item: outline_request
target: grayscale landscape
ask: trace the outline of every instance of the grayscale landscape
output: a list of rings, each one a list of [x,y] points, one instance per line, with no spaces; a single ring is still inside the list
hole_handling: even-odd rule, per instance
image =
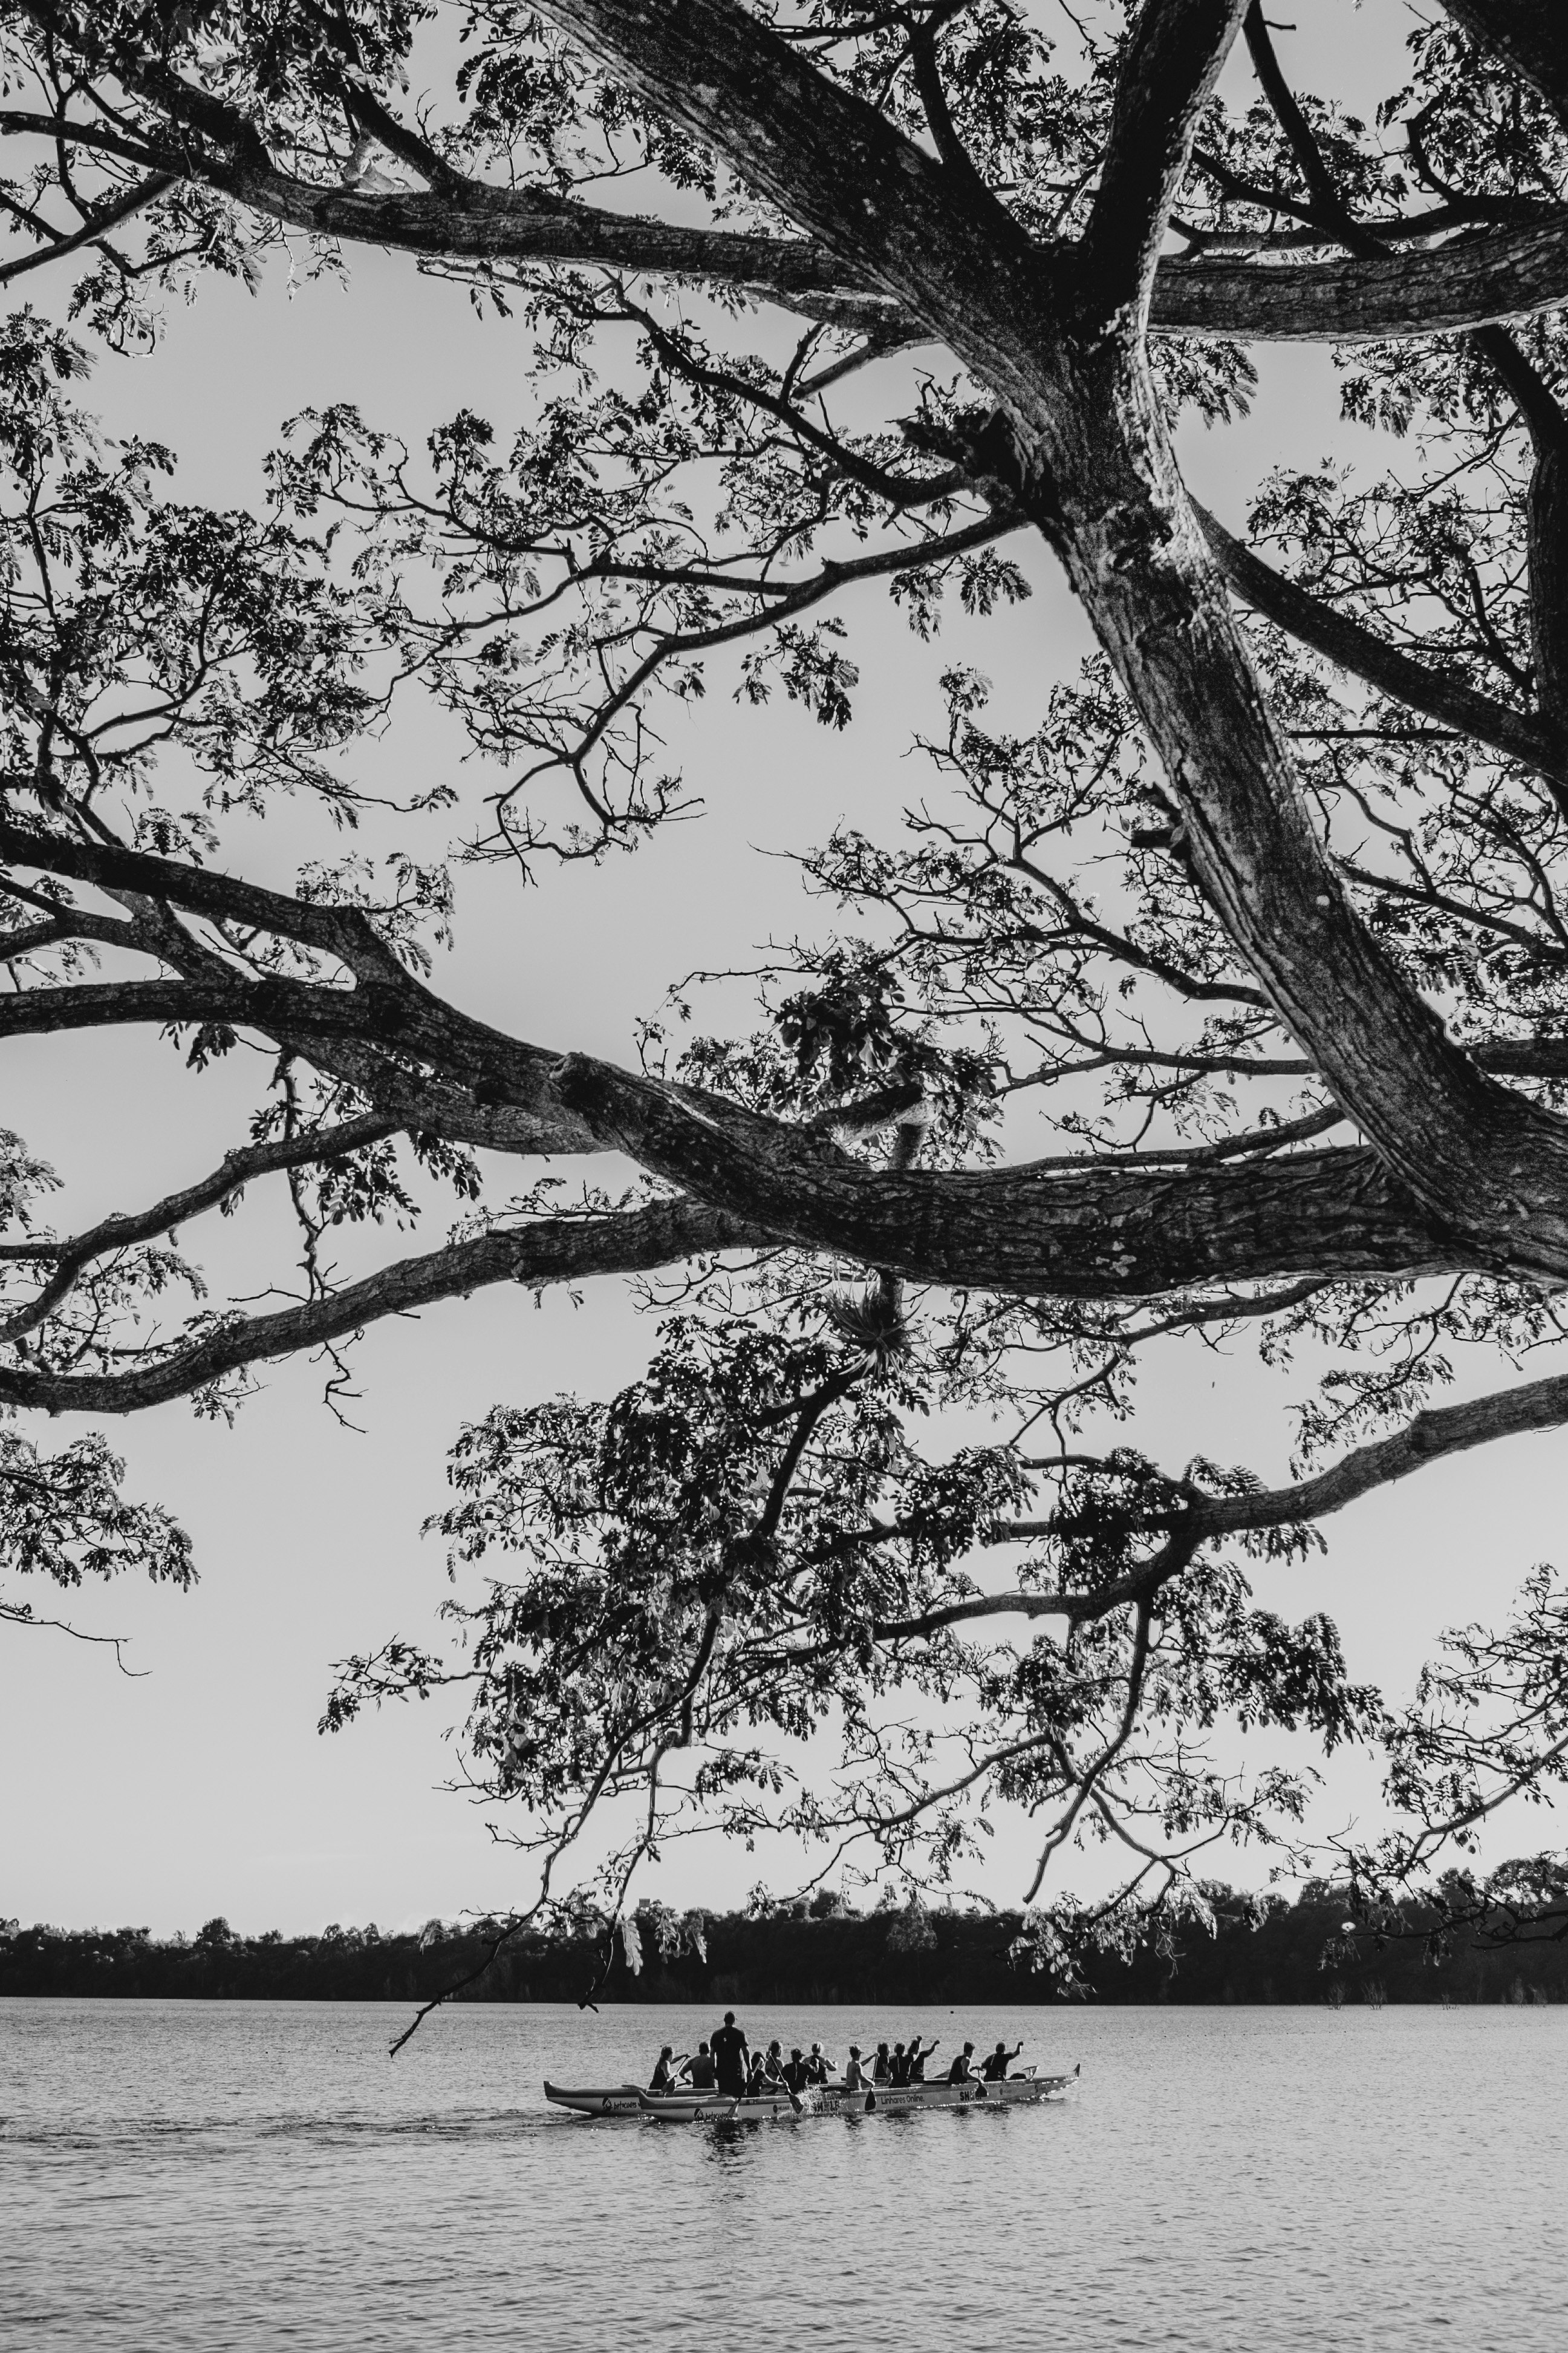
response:
[[[1568,1605],[1560,1522],[1568,1322],[1568,33],[1552,1],[928,0],[0,0],[0,2313],[23,2352],[490,2343],[984,2348],[1058,2333],[1076,2347],[1542,2346],[1561,2336],[1568,1952]]]

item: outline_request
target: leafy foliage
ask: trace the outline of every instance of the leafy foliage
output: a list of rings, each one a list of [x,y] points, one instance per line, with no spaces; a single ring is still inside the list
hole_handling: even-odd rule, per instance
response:
[[[1152,742],[1137,649],[1184,630],[1194,660],[1222,632],[1216,580],[1199,626],[1160,601],[1195,562],[1201,517],[1170,488],[1132,651],[1096,600],[1142,543],[1086,555],[1071,433],[1030,441],[1026,402],[935,339],[929,305],[900,312],[885,255],[802,197],[798,218],[699,90],[606,59],[514,2],[11,7],[0,15],[0,131],[23,164],[0,191],[20,282],[49,259],[77,271],[68,332],[23,302],[0,330],[0,765],[5,772],[5,1018],[18,1033],[134,1017],[169,1030],[198,1082],[256,1061],[244,1140],[219,1168],[136,1214],[58,1235],[40,1220],[52,1173],[4,1139],[0,1393],[25,1406],[180,1391],[230,1411],[260,1357],[326,1350],[328,1397],[343,1410],[352,1333],[371,1318],[482,1282],[635,1269],[665,1318],[646,1375],[609,1401],[500,1405],[458,1439],[440,1515],[452,1567],[444,1649],[398,1637],[345,1662],[325,1722],[452,1684],[467,1694],[462,1773],[557,1867],[596,1875],[625,1953],[697,1932],[631,1908],[637,1870],[702,1827],[803,1841],[819,1875],[889,1873],[917,1891],[970,1869],[996,1808],[1038,1826],[1037,1895],[1058,1856],[1097,1840],[1127,1858],[1105,1901],[1047,1894],[1026,1943],[1069,1978],[1095,1946],[1214,1924],[1205,1857],[1246,1843],[1307,1869],[1312,1753],[1374,1746],[1395,1828],[1343,1858],[1373,1928],[1413,1884],[1465,1905],[1561,1906],[1550,1857],[1493,1885],[1470,1855],[1505,1799],[1544,1799],[1562,1778],[1563,1612],[1552,1572],[1500,1632],[1466,1630],[1395,1706],[1356,1679],[1321,1611],[1292,1624],[1252,1589],[1355,1493],[1475,1437],[1567,1417],[1526,1385],[1467,1422],[1471,1375],[1563,1338],[1562,1292],[1506,1236],[1430,1216],[1237,913],[1279,878],[1248,871],[1228,899],[1194,828],[1183,764],[1232,747]],[[1246,688],[1294,759],[1291,809],[1412,1040],[1436,1015],[1503,1127],[1554,1134],[1568,1080],[1568,357],[1558,311],[1353,341],[1336,354],[1344,428],[1255,488],[1244,563],[1207,534],[1252,609]],[[1354,110],[1295,91],[1259,7],[1247,12],[1254,88],[1166,125],[1174,202],[1154,283],[1219,288],[1202,329],[1144,346],[1144,289],[1089,331],[1082,245],[1102,258],[1165,92],[1138,83],[1162,13],[1106,4],[1063,16],[1055,41],[1002,1],[763,4],[727,20],[784,89],[803,63],[821,108],[849,94],[915,187],[952,195],[966,253],[1051,268],[1080,306],[1078,358],[1128,332],[1123,381],[1144,435],[1119,499],[1197,421],[1223,430],[1259,382],[1224,290],[1560,234],[1568,164],[1549,76],[1522,77],[1447,20],[1418,26],[1406,80]],[[698,1018],[710,980],[691,972],[647,1018],[640,1074],[538,1049],[471,1021],[437,995],[464,862],[500,859],[533,881],[695,813],[666,737],[718,691],[758,714],[794,705],[831,733],[861,723],[881,597],[907,623],[916,795],[900,817],[872,783],[825,844],[796,846],[816,922],[760,952],[738,1035]],[[322,270],[357,238],[408,248],[503,326],[521,415],[506,427],[464,406],[415,449],[395,418],[321,405],[284,423],[260,513],[181,502],[173,452],[113,442],[83,406],[89,340],[130,353],[157,333],[158,304],[215,269],[262,285],[287,233]],[[68,1584],[124,1566],[182,1583],[185,1542],[94,1441],[0,1460],[13,1565]],[[1162,1467],[1128,1442],[1147,1367],[1249,1346],[1268,1377],[1294,1377],[1295,1489],[1269,1490],[1245,1466]],[[291,1303],[262,1317],[207,1292],[174,1233],[285,1187],[300,1253]],[[998,691],[969,658],[986,625],[1021,631],[1046,554],[1058,554],[1100,628],[1102,649],[1067,679]],[[477,760],[478,790],[441,783],[389,808],[360,756],[374,733],[433,707]],[[483,1156],[628,1152],[636,1194],[509,1192]],[[349,1280],[331,1255],[412,1226],[443,1189],[464,1206],[446,1246]],[[236,823],[290,805],[292,890],[263,892],[232,871]],[[396,822],[390,853],[350,857],[313,830]],[[1305,1243],[1280,1202],[1332,1192]],[[1140,1233],[1223,1234],[1207,1260]]]

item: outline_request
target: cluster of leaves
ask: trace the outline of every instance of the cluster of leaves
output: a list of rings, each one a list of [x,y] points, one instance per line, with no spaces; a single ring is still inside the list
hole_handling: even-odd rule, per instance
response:
[[[491,422],[465,411],[430,437],[426,464],[347,406],[299,418],[269,466],[280,510],[307,522],[326,515],[353,529],[353,573],[382,631],[486,758],[508,770],[483,846],[504,854],[594,855],[685,807],[679,776],[661,765],[655,690],[689,703],[705,694],[708,657],[742,648],[736,696],[755,707],[780,691],[827,726],[846,724],[858,672],[842,649],[842,619],[805,617],[861,580],[887,582],[919,635],[932,633],[948,591],[972,614],[1027,596],[1028,581],[992,543],[1008,528],[945,470],[915,460],[901,432],[841,432],[810,382],[813,362],[835,346],[809,331],[785,363],[716,350],[698,326],[658,319],[621,289],[571,277],[531,297],[537,404],[504,448]],[[559,774],[582,798],[576,823],[559,828],[541,812],[542,787]],[[935,419],[951,408],[951,396],[925,386],[921,413]],[[552,389],[575,375],[580,389]]]
[[[156,342],[164,301],[190,298],[208,275],[237,280],[254,291],[286,243],[278,220],[248,211],[226,191],[226,167],[277,157],[309,185],[352,185],[363,167],[363,133],[344,108],[345,91],[357,81],[372,91],[401,86],[416,34],[438,14],[426,1],[318,8],[269,0],[259,5],[70,5],[41,1],[0,11],[0,84],[9,100],[3,127],[25,160],[0,182],[0,216],[21,250],[0,267],[0,280],[26,275],[61,258],[79,256],[70,310],[116,350],[144,350]],[[310,268],[332,270],[339,261],[324,240],[311,240]]]
[[[1377,104],[1369,120],[1308,92],[1296,93],[1300,111],[1342,205],[1369,236],[1390,247],[1479,224],[1522,222],[1545,216],[1559,202],[1568,153],[1562,125],[1538,94],[1448,21],[1414,26],[1408,38],[1410,80]],[[1214,100],[1199,133],[1191,173],[1173,225],[1193,250],[1292,253],[1335,246],[1342,239],[1277,109],[1262,93],[1239,112]]]
[[[1397,1839],[1382,1852],[1368,1876],[1376,1881],[1407,1878],[1426,1852],[1455,1844],[1474,1849],[1484,1820],[1508,1799],[1521,1793],[1539,1806],[1568,1780],[1568,1591],[1560,1572],[1544,1564],[1534,1570],[1518,1596],[1515,1617],[1498,1630],[1473,1624],[1448,1632],[1441,1654],[1423,1671],[1413,1704],[1388,1734],[1391,1799],[1413,1827],[1404,1836],[1414,1852],[1407,1854]]]
[[[7,1421],[0,1424],[0,1576],[38,1577],[67,1590],[128,1572],[187,1590],[197,1576],[189,1536],[163,1506],[132,1501],[122,1493],[126,1464],[94,1433],[47,1454]],[[14,1628],[59,1628],[65,1621],[40,1615],[30,1596],[0,1585],[0,1623]],[[89,1634],[83,1639],[108,1643],[123,1668],[121,1642],[115,1638]]]
[[[24,306],[0,324],[0,754],[6,787],[56,812],[66,806],[118,818],[130,807],[142,837],[161,849],[205,845],[217,818],[237,807],[260,811],[277,793],[305,789],[347,811],[353,797],[324,755],[361,737],[381,706],[361,680],[367,642],[356,599],[325,576],[322,548],[279,522],[174,501],[163,489],[174,459],[160,444],[104,444],[72,394],[89,362],[78,343]],[[171,754],[201,776],[199,802],[176,816],[153,800],[154,781]]]
[[[456,1684],[468,1690],[464,1779],[528,1812],[520,1842],[554,1861],[586,1836],[592,1812],[619,1829],[597,1860],[612,1917],[637,1867],[676,1840],[716,1825],[747,1843],[783,1831],[829,1852],[826,1864],[946,1883],[974,1855],[997,1797],[1045,1816],[1047,1855],[1085,1825],[1131,1841],[1157,1875],[1157,1841],[1192,1855],[1223,1840],[1275,1842],[1304,1810],[1305,1782],[1276,1767],[1245,1779],[1215,1766],[1208,1741],[1215,1732],[1310,1731],[1324,1747],[1373,1737],[1382,1719],[1377,1695],[1351,1682],[1333,1626],[1319,1616],[1295,1628],[1253,1604],[1246,1577],[1211,1546],[1198,1558],[1160,1551],[1157,1525],[1170,1491],[1137,1457],[1044,1476],[1007,1448],[969,1448],[937,1461],[910,1443],[909,1424],[938,1401],[928,1369],[905,1358],[880,1368],[755,1323],[686,1315],[668,1321],[647,1377],[606,1404],[498,1409],[460,1438],[450,1466],[458,1498],[435,1522],[454,1565],[506,1563],[479,1602],[448,1602],[455,1650],[445,1656],[398,1640],[344,1663],[324,1722],[337,1729],[371,1704]],[[1021,1581],[1045,1627],[1022,1647],[976,1639],[990,1611],[971,1564],[990,1547],[1027,1543]],[[808,1743],[835,1763],[797,1781],[786,1757]],[[1026,1517],[1038,1486],[1056,1496],[1047,1521]]]
[[[189,1539],[162,1507],[130,1504],[120,1491],[126,1466],[97,1435],[83,1437],[52,1455],[46,1455],[10,1424],[0,1428],[0,1562],[9,1573],[40,1576],[65,1588],[77,1588],[88,1577],[109,1577],[127,1570],[143,1573],[153,1581],[186,1588],[195,1580]]]

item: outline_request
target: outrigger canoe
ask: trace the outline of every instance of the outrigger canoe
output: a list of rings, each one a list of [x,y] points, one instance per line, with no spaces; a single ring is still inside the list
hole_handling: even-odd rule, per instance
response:
[[[959,2084],[940,2081],[900,2086],[879,2084],[850,2092],[840,2082],[805,2088],[793,2100],[783,2087],[751,2099],[711,2092],[685,2090],[672,2094],[653,2094],[633,2085],[570,2089],[544,2084],[545,2095],[552,2104],[591,2116],[639,2116],[666,2123],[766,2121],[806,2116],[885,2113],[973,2105],[1032,2104],[1066,2092],[1079,2081],[1079,2067],[1069,2074],[1042,2075],[1031,2067],[997,2083],[973,2079]]]
[[[551,2103],[590,2116],[636,2116],[640,2113],[639,2103],[644,2095],[640,2086],[630,2084],[597,2088],[565,2088],[552,2085],[547,2078],[543,2086],[546,2097]]]

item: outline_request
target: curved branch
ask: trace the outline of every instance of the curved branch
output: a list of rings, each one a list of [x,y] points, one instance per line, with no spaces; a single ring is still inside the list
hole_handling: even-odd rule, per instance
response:
[[[749,613],[703,628],[672,633],[656,644],[598,705],[570,754],[555,754],[554,763],[576,769],[658,671],[671,660],[731,646],[782,628],[845,590],[865,581],[899,576],[940,565],[998,542],[1020,527],[1018,519],[1004,512],[923,542],[847,560],[825,559],[814,577],[769,588],[774,601]],[[595,797],[595,812],[606,829],[616,822]],[[752,584],[733,584],[744,591]]]
[[[1150,324],[1153,332],[1225,336],[1245,341],[1384,341],[1454,332],[1533,315],[1568,302],[1568,207],[1527,226],[1482,229],[1426,250],[1300,265],[1166,259],[1159,266],[1152,290]]]
[[[363,1148],[397,1132],[396,1121],[371,1113],[328,1128],[230,1153],[216,1171],[134,1216],[114,1215],[70,1240],[0,1244],[0,1261],[52,1262],[53,1270],[35,1298],[8,1316],[0,1316],[0,1344],[13,1343],[45,1321],[69,1296],[83,1269],[95,1259],[153,1239],[233,1197],[247,1183],[260,1176],[300,1167]]]
[[[1193,135],[1241,22],[1247,0],[1164,0],[1164,5],[1143,6],[1123,57],[1100,185],[1077,259],[1086,303],[1106,319],[1126,305],[1146,306],[1160,248],[1187,164]]]
[[[1314,1522],[1448,1455],[1489,1445],[1508,1437],[1560,1429],[1568,1423],[1568,1375],[1558,1375],[1456,1406],[1425,1410],[1387,1439],[1356,1449],[1323,1472],[1287,1487],[1215,1498],[1186,1490],[1186,1507],[1152,1512],[1137,1525],[1169,1529],[1183,1539],[1176,1569],[1169,1545],[1147,1565],[1100,1589],[1055,1593],[1020,1588],[969,1596],[909,1618],[878,1622],[868,1630],[879,1641],[923,1638],[952,1627],[1006,1616],[1062,1619],[1074,1623],[1098,1619],[1128,1603],[1147,1603],[1202,1544],[1229,1535]],[[983,1542],[1002,1546],[1060,1535],[1073,1524],[1070,1514],[1039,1521],[997,1522],[984,1533]],[[899,1527],[870,1528],[859,1540],[879,1544],[904,1533]]]
[[[647,1271],[696,1253],[754,1245],[765,1236],[723,1213],[679,1200],[605,1218],[543,1219],[514,1231],[498,1231],[388,1267],[316,1301],[225,1324],[200,1339],[123,1373],[60,1375],[18,1367],[0,1367],[0,1401],[24,1409],[106,1414],[129,1413],[193,1393],[247,1366],[328,1345],[376,1322],[502,1282],[539,1287],[607,1273]]]
[[[1461,1239],[1433,1225],[1370,1152],[1349,1150],[1281,1158],[1250,1169],[1207,1166],[1158,1173],[1102,1164],[956,1173],[868,1170],[811,1130],[757,1115],[714,1096],[633,1074],[586,1056],[560,1056],[468,1018],[395,967],[394,977],[340,987],[235,976],[41,988],[0,1000],[0,1037],[125,1022],[231,1024],[291,1045],[360,1088],[395,1124],[521,1151],[623,1149],[643,1167],[769,1238],[836,1251],[907,1278],[1033,1294],[1104,1297],[1307,1272],[1326,1280],[1509,1263],[1510,1234]],[[175,903],[205,901],[215,915],[244,911],[283,934],[339,919],[342,911],[306,907],[198,868],[0,828],[27,858]]]
[[[1204,1537],[1278,1526],[1327,1516],[1378,1487],[1386,1485],[1444,1456],[1486,1445],[1500,1438],[1559,1428],[1568,1421],[1568,1375],[1552,1377],[1463,1404],[1425,1410],[1393,1436],[1358,1449],[1319,1475],[1286,1488],[1196,1502],[1182,1525],[1198,1526]]]
[[[892,305],[812,240],[713,229],[610,212],[542,189],[493,186],[446,164],[378,105],[372,122],[365,91],[345,90],[347,107],[385,147],[432,183],[421,191],[322,185],[278,168],[243,119],[223,108],[221,121],[203,125],[206,144],[197,146],[175,116],[171,136],[131,142],[97,125],[14,109],[0,110],[0,135],[37,137],[135,163],[149,174],[142,188],[81,233],[0,272],[0,279],[39,266],[100,237],[112,225],[183,179],[211,187],[261,216],[311,236],[376,246],[433,259],[500,266],[598,266],[629,273],[721,283],[840,325],[881,331],[895,315]],[[158,92],[142,91],[153,104],[170,105],[173,78],[161,76]],[[125,71],[133,87],[139,79],[127,62]]]
[[[103,206],[76,231],[68,235],[47,232],[53,240],[41,249],[0,267],[0,285],[7,282],[100,241],[110,230],[134,216],[177,184],[174,174],[153,171],[123,196]]]
[[[816,241],[693,227],[610,212],[527,188],[500,188],[463,177],[439,189],[404,192],[312,185],[264,164],[208,165],[203,176],[249,208],[312,235],[383,247],[443,261],[503,265],[598,266],[628,274],[718,283],[846,328],[884,332],[899,314],[889,297],[861,282]]]
[[[871,1171],[796,1129],[574,1055],[555,1070],[554,1097],[647,1170],[759,1224],[777,1239],[835,1251],[912,1280],[1027,1295],[1110,1297],[1306,1272],[1327,1279],[1475,1263],[1455,1240],[1430,1226],[1370,1150],[1353,1148],[1162,1173],[1097,1164],[955,1172]]]
[[[1568,729],[1521,712],[1407,655],[1362,624],[1336,611],[1271,567],[1194,500],[1193,508],[1209,548],[1228,585],[1246,603],[1305,644],[1383,693],[1541,773],[1551,784],[1559,804],[1568,810]]]
[[[0,858],[102,889],[169,902],[217,923],[231,922],[303,944],[337,958],[363,978],[401,980],[404,970],[361,909],[309,902],[213,870],[73,835],[41,831],[0,815]]]
[[[942,337],[927,320],[912,314],[889,286],[868,282],[825,240],[751,235],[615,214],[531,190],[497,188],[465,178],[458,192],[324,188],[276,170],[263,154],[245,161],[173,151],[154,156],[136,148],[135,160],[216,188],[258,214],[310,233],[452,262],[512,266],[599,266],[639,276],[721,284],[899,347]],[[1152,287],[1150,326],[1155,333],[1271,341],[1397,340],[1533,315],[1568,301],[1568,209],[1526,224],[1482,229],[1423,252],[1291,266],[1211,259],[1160,260]],[[0,131],[47,132],[72,143],[113,147],[87,127],[0,112]],[[1039,261],[1049,262],[1063,249],[1035,248]]]

